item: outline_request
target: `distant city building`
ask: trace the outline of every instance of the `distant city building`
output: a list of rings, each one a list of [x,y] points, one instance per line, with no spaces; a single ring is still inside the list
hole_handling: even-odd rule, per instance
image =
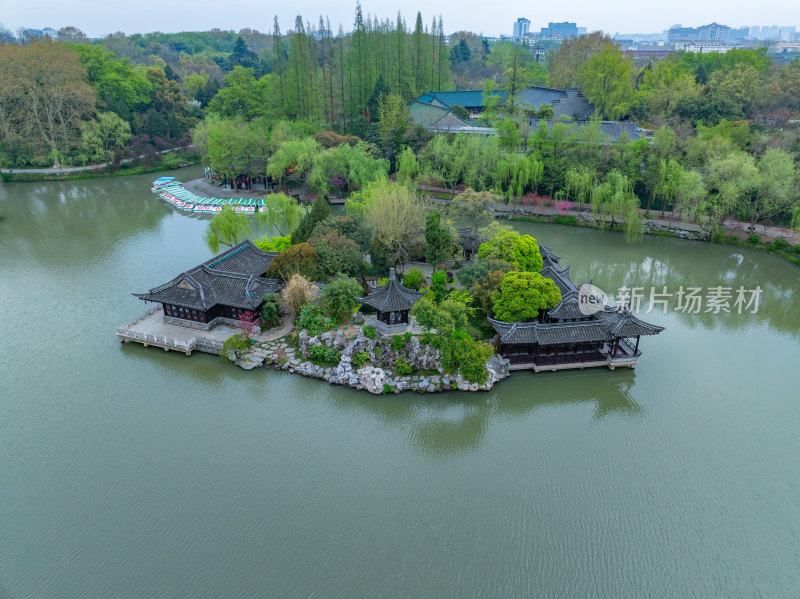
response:
[[[530,20],[523,18],[518,18],[513,27],[513,38],[519,40],[526,36],[529,32],[530,24]]]
[[[774,44],[769,47],[769,54],[789,54],[796,55],[800,54],[800,41],[795,42],[779,42]]]
[[[750,29],[746,27],[735,29],[715,22],[710,24],[697,27],[683,27],[679,25],[674,26],[668,30],[667,34],[669,43],[684,42],[693,42],[708,41],[728,43],[732,43],[746,38],[750,33]]]
[[[572,22],[562,22],[556,23],[550,22],[546,28],[541,28],[540,35],[541,38],[561,39],[576,37],[586,33],[586,27],[578,28],[576,23]]]
[[[777,41],[792,42],[796,37],[796,26],[755,26],[750,28],[749,33],[749,37],[754,40]]]
[[[637,43],[644,43],[655,44],[660,41],[663,41],[664,37],[663,33],[657,33],[639,34],[641,33],[626,34],[616,33],[613,39],[619,43],[623,41]]]
[[[24,31],[23,36],[28,38],[43,37],[55,40],[57,37],[58,31],[50,27],[46,27],[42,29],[26,28],[22,31]]]
[[[737,47],[729,43],[714,41],[684,41],[674,43],[674,50],[698,53],[725,53]]]

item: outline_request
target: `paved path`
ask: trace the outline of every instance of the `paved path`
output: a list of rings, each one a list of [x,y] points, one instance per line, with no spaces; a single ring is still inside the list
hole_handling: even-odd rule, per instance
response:
[[[773,239],[782,238],[793,244],[799,243],[800,239],[798,232],[785,227],[776,227],[757,224],[754,231],[750,229],[750,224],[732,219],[725,219],[722,224],[727,231],[737,231],[749,234],[754,233]],[[510,212],[514,214],[525,214],[549,216],[561,215],[581,218],[582,212],[578,210],[560,210],[554,207],[528,204],[507,204],[497,202],[494,206],[495,210],[502,212]],[[672,212],[666,212],[662,218],[659,211],[651,211],[650,221],[665,228],[685,230],[700,233],[706,233],[705,229],[698,223],[681,220],[673,216]],[[643,215],[647,211],[641,210]]]
[[[270,342],[281,338],[289,334],[294,327],[293,320],[289,314],[283,315],[281,324],[278,328],[274,328],[255,336],[256,341],[260,343]]]
[[[22,169],[18,168],[6,169],[0,169],[0,172],[14,174],[53,174],[70,173],[95,170],[105,168],[114,163],[110,161],[102,163],[75,167],[58,167],[42,168]],[[172,148],[158,152],[160,154],[164,154],[184,149],[192,148],[194,146],[189,146]],[[119,162],[123,163],[129,163],[146,157],[146,155],[142,154],[138,156],[124,159]]]

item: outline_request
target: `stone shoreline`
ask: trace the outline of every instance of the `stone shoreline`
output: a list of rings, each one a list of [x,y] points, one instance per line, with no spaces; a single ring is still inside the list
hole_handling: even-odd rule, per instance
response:
[[[407,348],[392,350],[383,355],[383,350],[376,356],[376,349],[384,350],[390,344],[390,338],[371,339],[360,333],[347,338],[341,330],[334,336],[330,332],[317,337],[309,337],[302,330],[298,337],[300,349],[296,349],[287,337],[257,344],[246,350],[233,362],[239,367],[248,370],[267,365],[288,372],[376,394],[398,393],[406,391],[421,393],[433,393],[453,390],[468,391],[488,391],[498,382],[509,376],[509,362],[495,355],[487,361],[488,380],[483,384],[471,383],[460,376],[444,373],[439,362],[438,353],[412,336]],[[339,365],[322,365],[316,364],[303,355],[309,345],[323,345],[342,349]],[[396,356],[408,359],[413,366],[431,373],[427,374],[396,375],[374,364],[394,361]],[[352,366],[352,356],[361,350],[370,353],[370,363],[358,368]]]

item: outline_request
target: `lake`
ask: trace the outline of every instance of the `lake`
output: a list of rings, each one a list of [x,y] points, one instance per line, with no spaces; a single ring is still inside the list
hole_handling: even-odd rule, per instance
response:
[[[0,597],[190,597],[787,597],[800,595],[800,346],[800,269],[783,259],[757,251],[661,237],[626,245],[621,234],[544,224],[516,223],[517,228],[556,250],[577,284],[589,281],[611,293],[623,285],[677,292],[680,287],[762,288],[758,313],[689,313],[656,309],[640,317],[667,328],[660,336],[642,338],[643,357],[637,369],[515,373],[489,392],[379,397],[269,369],[246,372],[205,354],[183,355],[117,341],[115,329],[148,308],[131,293],[144,292],[211,256],[201,238],[209,220],[177,212],[149,191],[154,175],[61,183],[4,184],[0,191]],[[195,169],[173,173],[186,180],[201,173]]]

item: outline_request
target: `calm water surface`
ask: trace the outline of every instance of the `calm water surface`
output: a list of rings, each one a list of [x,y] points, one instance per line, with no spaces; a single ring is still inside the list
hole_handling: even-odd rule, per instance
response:
[[[201,239],[207,221],[177,213],[148,191],[152,175],[99,181],[0,186],[0,462],[0,598],[33,597],[473,597],[797,597],[800,591],[800,416],[797,370],[800,359],[799,269],[784,260],[754,251],[660,238],[625,246],[621,235],[548,225],[518,225],[558,251],[578,282],[589,280],[609,291],[626,285],[763,287],[759,314],[647,314],[667,331],[642,341],[643,359],[637,370],[515,374],[488,393],[380,398],[267,369],[247,373],[203,354],[185,355],[118,343],[114,329],[146,308],[130,293],[144,291],[210,256]]]

